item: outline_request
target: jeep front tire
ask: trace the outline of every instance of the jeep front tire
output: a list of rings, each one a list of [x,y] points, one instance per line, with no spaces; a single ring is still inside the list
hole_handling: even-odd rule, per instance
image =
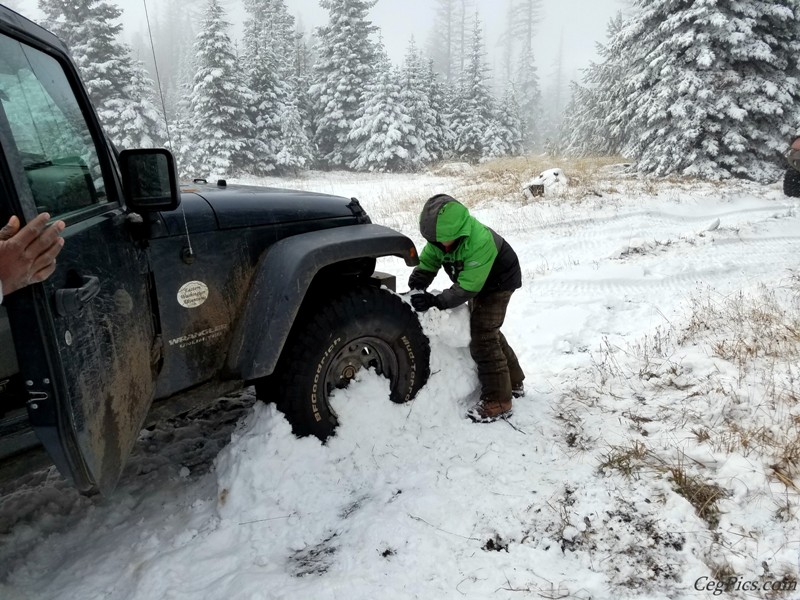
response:
[[[328,400],[336,389],[345,388],[361,368],[372,368],[389,379],[392,402],[401,403],[411,400],[426,382],[429,375],[430,348],[415,312],[391,291],[370,286],[362,286],[336,295],[329,301],[301,311],[274,374],[256,385],[257,396],[263,401],[274,401],[290,422],[296,435],[314,435],[323,441],[333,433],[338,422],[336,413]]]

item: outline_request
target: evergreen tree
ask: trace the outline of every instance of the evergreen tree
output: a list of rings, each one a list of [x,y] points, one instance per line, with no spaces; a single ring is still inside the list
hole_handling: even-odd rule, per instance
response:
[[[409,44],[402,73],[401,103],[407,111],[410,118],[410,128],[407,147],[409,154],[408,159],[411,169],[418,169],[433,161],[438,144],[436,138],[440,135],[437,129],[437,117],[431,106],[428,76],[413,38]]]
[[[451,111],[453,92],[450,86],[441,82],[433,67],[433,62],[429,60],[424,82],[424,86],[427,91],[429,108],[433,117],[431,136],[427,140],[426,146],[432,161],[436,161],[451,155],[454,147],[455,137],[452,127],[452,116]]]
[[[797,58],[800,54],[800,11],[797,0],[754,0],[746,3],[736,0],[718,0],[714,2],[677,2],[673,0],[637,0],[635,4],[639,11],[620,35],[630,62],[625,81],[625,109],[614,119],[626,122],[631,134],[624,149],[637,160],[640,170],[661,175],[676,173],[715,178],[738,176],[763,181],[774,180],[783,168],[781,153],[797,124],[797,108],[800,104],[800,69]]]
[[[193,0],[161,0],[160,4],[148,2],[151,7],[155,5],[159,10],[149,12],[152,25],[154,47],[160,81],[166,104],[166,110],[171,122],[179,117],[179,104],[187,98],[185,92],[191,83],[193,58],[191,52],[195,37],[193,16],[196,9]],[[147,48],[141,53],[141,58],[145,63],[150,73],[155,74],[155,65],[152,61],[152,53],[148,40],[146,44]]]
[[[510,35],[520,42],[523,48],[528,47],[532,47],[535,41],[535,36],[536,30],[543,17],[543,13],[542,0],[519,0],[513,10],[513,16],[511,20],[512,26],[510,29]]]
[[[399,83],[399,76],[391,66],[385,54],[378,66],[375,78],[365,89],[362,100],[363,108],[361,116],[355,120],[349,139],[356,145],[356,158],[349,164],[353,169],[375,171],[396,171],[409,169],[413,166],[408,148],[412,144],[411,136],[413,128],[410,123],[411,119],[402,101],[401,87]]]
[[[476,161],[488,156],[490,148],[495,145],[496,140],[488,138],[487,133],[496,135],[495,128],[489,129],[494,123],[494,102],[487,85],[487,71],[485,63],[485,54],[481,24],[476,14],[474,23],[471,56],[463,74],[460,86],[460,97],[455,118],[454,128],[457,136],[455,147],[456,154],[465,160]]]
[[[124,97],[109,99],[106,103],[106,111],[115,117],[106,128],[106,132],[118,148],[160,147],[166,143],[167,134],[164,116],[157,108],[153,83],[150,79],[141,60],[131,64],[131,79],[125,90]]]
[[[603,130],[603,119],[597,120],[597,111],[595,91],[578,82],[573,81],[570,85],[571,89],[571,99],[565,111],[564,128],[565,154],[572,156],[581,156],[600,155],[605,153],[597,150],[603,143],[603,139],[597,135]],[[589,66],[584,75],[584,80],[588,71],[593,67]]]
[[[521,121],[521,129],[524,146],[528,151],[538,147],[543,137],[541,95],[537,70],[531,45],[527,44],[520,56],[518,69],[515,80],[515,87],[519,108],[519,113]]]
[[[164,136],[163,118],[158,115],[152,100],[152,82],[143,72],[140,64],[133,61],[128,47],[117,40],[122,27],[119,21],[122,11],[116,6],[105,0],[39,0],[39,6],[45,16],[46,26],[66,43],[76,63],[93,104],[101,121],[115,143],[125,147],[149,142],[162,144]],[[140,132],[133,131],[135,127],[143,127]]]
[[[121,9],[105,0],[39,0],[39,7],[45,15],[46,26],[67,45],[79,69],[84,83],[95,106],[102,111],[107,100],[123,97],[126,84],[130,78],[130,60],[128,48],[116,40],[123,26],[118,22],[122,13]]]
[[[609,44],[597,44],[597,54],[603,59],[597,63],[592,62],[584,72],[581,83],[572,82],[572,99],[565,113],[565,136],[567,153],[578,156],[597,155],[613,155],[621,153],[625,140],[626,121],[619,118],[625,102],[623,80],[628,68],[628,60],[618,35],[624,24],[622,14],[619,13],[609,21],[608,30]]]
[[[510,155],[514,156],[522,154],[524,150],[522,131],[522,122],[520,116],[520,110],[515,91],[512,85],[509,85],[501,102],[498,107],[495,119],[497,123],[500,138],[502,142],[502,147],[503,153],[496,156],[506,155]]]
[[[430,34],[429,53],[435,71],[443,76],[445,81],[449,84],[455,82],[458,70],[456,58],[458,50],[457,41],[457,10],[459,0],[436,0],[436,14],[434,24]]]
[[[196,66],[189,110],[189,125],[188,136],[183,139],[184,145],[181,149],[182,167],[186,173],[197,176],[209,177],[229,176],[241,173],[252,164],[252,142],[254,127],[244,109],[251,104],[251,94],[244,83],[241,65],[234,54],[231,41],[226,32],[229,25],[224,19],[224,11],[219,0],[209,0],[202,25],[194,46]]]
[[[177,82],[178,86],[175,92],[175,97],[173,107],[175,118],[170,120],[170,126],[172,134],[172,142],[175,146],[178,163],[185,157],[181,149],[190,147],[190,139],[192,127],[192,93],[194,86],[194,74],[196,70],[194,57],[190,56],[190,52],[180,54],[181,63],[177,68]],[[179,164],[179,169],[185,173],[190,172]],[[168,105],[167,111],[171,110]]]
[[[354,120],[359,117],[361,94],[372,78],[377,56],[376,43],[370,38],[377,29],[367,18],[367,13],[378,0],[321,0],[320,4],[329,11],[329,24],[317,29],[319,57],[314,70],[314,82],[309,91],[315,118],[314,127],[314,143],[318,149],[320,163],[327,168],[346,167],[357,158],[356,146],[350,136]]]
[[[255,127],[255,135],[252,141],[254,158],[253,171],[257,173],[267,173],[277,168],[292,171],[305,167],[310,161],[311,153],[298,106],[296,86],[297,78],[292,68],[294,64],[296,36],[294,29],[294,19],[288,12],[283,0],[245,0],[245,7],[249,14],[245,27],[245,64],[249,79],[248,83],[253,102],[249,109],[249,115]]]
[[[313,135],[312,123],[313,119],[313,111],[310,97],[308,92],[312,82],[312,75],[315,59],[311,44],[304,30],[302,21],[298,21],[294,44],[294,56],[293,61],[296,80],[297,105],[312,156],[314,152],[311,142]]]

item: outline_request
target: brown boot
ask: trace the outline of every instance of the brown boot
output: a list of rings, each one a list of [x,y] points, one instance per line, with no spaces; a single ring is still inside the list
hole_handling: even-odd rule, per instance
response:
[[[473,421],[477,423],[490,423],[502,418],[503,419],[510,417],[513,413],[512,408],[512,400],[492,400],[488,398],[482,398],[476,405],[467,412],[467,416]]]

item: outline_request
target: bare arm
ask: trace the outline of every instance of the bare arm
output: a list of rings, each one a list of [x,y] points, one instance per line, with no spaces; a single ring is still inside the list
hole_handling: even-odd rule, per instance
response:
[[[43,281],[54,272],[56,264],[56,257],[63,247],[64,241],[60,236],[65,227],[64,221],[57,221],[50,226],[46,225],[50,217],[48,213],[42,213],[20,230],[19,218],[13,215],[0,231],[0,278],[3,294],[7,295],[27,285]]]

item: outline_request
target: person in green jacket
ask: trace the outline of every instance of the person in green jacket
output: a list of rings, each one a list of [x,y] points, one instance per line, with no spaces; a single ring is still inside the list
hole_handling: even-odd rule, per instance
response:
[[[521,287],[521,271],[518,258],[511,245],[499,235],[473,217],[465,206],[450,196],[441,194],[427,200],[420,215],[420,232],[427,242],[420,256],[420,263],[409,276],[409,289],[423,291],[411,295],[411,303],[417,311],[425,311],[433,307],[444,310],[469,302],[471,339],[470,352],[476,364],[481,388],[480,400],[466,415],[474,421],[484,423],[512,416],[512,399],[524,395],[524,374],[514,352],[500,330],[513,291]],[[430,286],[441,267],[454,284],[436,296],[424,290]]]

